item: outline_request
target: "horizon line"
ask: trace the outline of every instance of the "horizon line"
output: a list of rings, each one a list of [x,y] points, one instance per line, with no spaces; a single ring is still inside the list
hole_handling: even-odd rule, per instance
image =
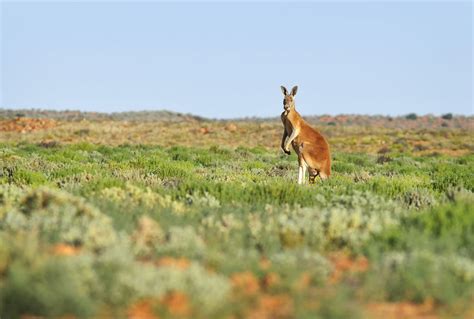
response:
[[[111,115],[129,113],[142,113],[147,112],[166,113],[164,112],[180,115],[210,120],[237,120],[253,118],[254,119],[270,119],[279,117],[279,113],[272,116],[249,115],[237,117],[210,117],[188,112],[181,112],[168,109],[146,109],[134,110],[112,111],[95,111],[75,109],[58,109],[36,108],[8,108],[0,107],[0,112],[36,112],[53,112],[62,113],[71,112],[87,114],[94,114]],[[415,112],[411,112],[407,113],[394,115],[390,114],[372,113],[374,114],[366,113],[345,113],[331,114],[327,113],[315,114],[301,114],[302,116],[311,117],[319,117],[328,116],[332,117],[343,116],[358,116],[381,117],[389,117],[396,118],[400,117],[402,118],[412,114],[421,117],[441,117],[448,114],[458,117],[465,117],[467,118],[474,117],[474,114],[462,114],[449,112],[437,114],[433,113],[426,113],[422,114]]]

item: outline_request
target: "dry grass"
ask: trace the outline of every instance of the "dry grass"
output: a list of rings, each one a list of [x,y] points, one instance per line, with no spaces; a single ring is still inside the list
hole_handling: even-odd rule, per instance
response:
[[[94,121],[87,120],[77,121],[55,121],[43,119],[22,119],[18,120],[8,120],[0,122],[0,142],[18,142],[39,143],[46,145],[57,143],[73,144],[83,142],[113,146],[128,144],[139,144],[169,146],[186,146],[205,147],[211,145],[232,148],[241,146],[250,147],[259,147],[277,151],[280,146],[282,131],[282,124],[275,120],[261,121],[237,121],[233,122],[217,121],[203,121],[192,119],[170,122],[161,121],[151,122],[136,122],[112,120]],[[346,124],[340,118],[336,125],[327,125],[320,119],[313,123],[329,140],[332,151],[341,152],[372,153],[400,152],[418,155],[423,155],[435,153],[459,156],[474,152],[474,143],[472,137],[474,120],[466,117],[463,122],[455,127],[439,127],[428,128],[417,121],[399,121],[400,128],[393,127],[390,121],[375,121],[376,125],[367,126],[356,124]]]

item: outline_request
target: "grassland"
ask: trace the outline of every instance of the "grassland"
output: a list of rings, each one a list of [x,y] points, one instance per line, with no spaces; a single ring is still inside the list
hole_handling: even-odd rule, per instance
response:
[[[329,180],[312,185],[296,186],[296,158],[280,152],[281,124],[276,119],[256,120],[214,121],[187,116],[171,117],[143,120],[134,117],[78,116],[71,118],[40,116],[38,120],[8,118],[0,121],[0,318],[20,318],[34,315],[49,318],[379,318],[471,318],[474,313],[474,150],[472,117],[437,118],[321,117],[310,119],[329,139],[333,154],[333,176]]]

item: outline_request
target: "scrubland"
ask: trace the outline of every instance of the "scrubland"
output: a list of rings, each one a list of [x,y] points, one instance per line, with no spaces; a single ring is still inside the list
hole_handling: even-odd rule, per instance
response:
[[[15,118],[4,111],[0,127],[0,318],[11,318],[266,318],[472,318],[474,314],[474,152],[473,117],[420,117],[396,118],[357,116],[313,117],[309,120],[328,137],[332,149],[333,173],[329,180],[311,185],[296,185],[297,167],[295,155],[287,156],[279,150],[282,128],[277,119],[207,120],[190,116],[156,113],[145,120],[133,114],[119,116],[35,113],[37,119]]]

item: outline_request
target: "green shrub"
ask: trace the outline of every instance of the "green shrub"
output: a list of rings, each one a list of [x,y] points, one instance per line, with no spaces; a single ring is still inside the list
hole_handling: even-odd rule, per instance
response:
[[[352,318],[354,319],[363,318],[362,311],[358,305],[354,301],[354,297],[349,289],[342,287],[343,288],[329,290],[324,293],[320,298],[320,307],[316,313],[313,317],[308,317],[306,318],[327,319],[341,319]]]
[[[0,294],[0,316],[7,318],[17,318],[21,315],[35,315],[49,317],[59,317],[63,315],[75,315],[82,318],[91,317],[97,309],[98,303],[96,299],[98,291],[98,280],[88,257],[68,258],[51,256],[44,254],[44,249],[35,233],[23,234],[13,236],[0,233],[0,242],[7,244],[6,248],[9,259],[2,274]]]
[[[448,243],[456,243],[457,248],[470,251],[470,256],[474,259],[474,226],[473,201],[463,201],[461,202],[455,202],[454,204],[437,207],[430,211],[406,219],[403,224],[409,225],[430,237]]]
[[[186,293],[200,308],[200,313],[211,313],[222,307],[222,302],[226,300],[230,291],[229,281],[221,275],[209,272],[197,263],[192,263],[187,269],[177,269],[170,266],[157,267],[152,264],[146,264],[134,261],[127,245],[119,245],[107,250],[97,258],[93,265],[104,284],[103,291],[103,297],[108,304],[120,307],[133,301],[143,298],[159,298],[170,292],[177,291]]]
[[[441,304],[450,304],[459,300],[459,296],[465,298],[465,302],[474,295],[474,263],[472,260],[456,256],[446,256],[424,251],[416,251],[411,253],[396,252],[388,254],[376,265],[374,271],[368,276],[372,276],[371,284],[375,286],[372,289],[380,294],[383,292],[383,298],[390,301],[408,300],[420,303],[430,298]]]
[[[447,253],[457,253],[474,259],[474,217],[472,211],[472,207],[473,203],[472,199],[468,199],[431,208],[407,214],[400,219],[399,227],[392,227],[374,237],[366,246],[369,251],[374,249],[381,252],[389,250],[402,250],[406,251],[419,250],[437,251]]]
[[[403,198],[404,202],[410,207],[413,207],[418,209],[427,207],[432,206],[436,204],[436,200],[433,195],[429,190],[423,189],[413,189],[415,190],[408,191],[404,193]]]
[[[227,299],[230,291],[228,279],[221,275],[210,272],[197,263],[192,263],[185,269],[178,269],[168,266],[157,267],[154,265],[136,261],[127,240],[122,240],[106,248],[99,254],[82,253],[76,256],[62,257],[52,257],[37,252],[40,247],[31,235],[18,243],[27,243],[27,245],[9,245],[14,249],[10,252],[14,258],[7,267],[0,292],[0,314],[9,318],[17,317],[22,314],[39,315],[51,318],[67,314],[88,318],[96,316],[100,306],[108,305],[120,316],[129,304],[144,298],[160,298],[168,293],[177,291],[185,293],[199,309],[199,314],[210,315],[219,310]]]
[[[272,263],[272,269],[287,278],[295,277],[300,275],[300,272],[295,272],[295,268],[299,268],[302,272],[303,270],[321,285],[329,276],[333,270],[330,262],[325,258],[319,254],[306,249],[301,250],[287,250],[277,253],[271,255],[269,259]]]
[[[97,249],[102,248],[114,242],[116,238],[115,232],[111,224],[111,220],[97,209],[84,202],[84,199],[76,197],[61,191],[44,188],[40,188],[29,192],[19,201],[18,206],[9,210],[4,214],[0,228],[9,232],[26,231],[39,231],[41,235],[53,242],[62,242],[75,245],[83,245],[89,248]]]

